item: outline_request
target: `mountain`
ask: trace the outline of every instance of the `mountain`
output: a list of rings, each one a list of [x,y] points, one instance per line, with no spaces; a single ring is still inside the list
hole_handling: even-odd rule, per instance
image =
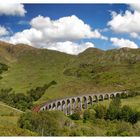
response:
[[[26,91],[36,87],[41,86],[53,80],[57,82],[57,84],[50,87],[42,97],[42,98],[35,103],[39,104],[46,101],[52,99],[61,98],[65,96],[70,96],[94,92],[106,92],[122,90],[132,88],[140,87],[140,49],[132,49],[128,48],[114,49],[105,51],[95,48],[90,48],[76,56],[67,54],[60,52],[51,50],[34,48],[30,46],[22,44],[14,45],[3,42],[0,42],[0,63],[4,63],[8,66],[8,70],[3,72],[1,75],[2,79],[0,79],[0,89],[8,88],[12,88],[17,93],[26,93]]]

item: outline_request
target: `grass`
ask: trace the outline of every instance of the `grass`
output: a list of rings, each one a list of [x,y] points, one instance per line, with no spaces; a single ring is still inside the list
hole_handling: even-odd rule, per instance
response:
[[[136,96],[134,97],[127,98],[125,99],[121,99],[121,104],[122,106],[127,105],[134,109],[138,111],[140,111],[140,96]],[[107,107],[108,107],[111,100],[103,100],[105,101],[101,101],[97,104],[101,104],[106,106]]]
[[[2,102],[0,102],[0,116],[8,116],[10,115],[17,116],[19,115],[23,112],[19,110],[11,107],[7,105]]]
[[[9,126],[16,126],[17,124],[18,118],[20,117],[21,113],[21,111],[15,110],[13,107],[13,110],[10,106],[6,106],[4,103],[0,102],[0,125]]]
[[[5,63],[9,65],[9,70],[1,75],[3,77],[0,81],[0,88],[12,88],[17,94],[22,92],[26,94],[27,90],[41,86],[48,83],[54,79],[57,83],[57,84],[49,88],[41,98],[34,104],[41,104],[48,101],[48,100],[52,100],[66,97],[67,96],[73,96],[83,94],[103,92],[107,92],[118,91],[129,88],[140,87],[140,77],[139,73],[140,69],[140,65],[139,60],[134,63],[130,64],[127,62],[134,59],[138,60],[140,53],[139,49],[135,50],[129,49],[122,49],[118,50],[104,51],[96,49],[89,49],[77,56],[74,56],[59,52],[43,49],[35,49],[28,46],[22,45],[12,47],[9,49],[5,49],[4,43],[0,44],[0,48],[5,52],[4,55],[0,53],[1,60],[7,59],[7,62],[11,58],[9,62]],[[66,69],[71,69],[71,75],[67,75],[63,73]],[[7,52],[7,50],[11,50],[11,52]],[[7,47],[10,45],[8,43]]]
[[[0,136],[36,136],[38,135],[34,132],[32,132],[28,130],[19,128],[17,123],[19,118],[22,113],[22,112],[11,107],[1,102],[0,103]]]

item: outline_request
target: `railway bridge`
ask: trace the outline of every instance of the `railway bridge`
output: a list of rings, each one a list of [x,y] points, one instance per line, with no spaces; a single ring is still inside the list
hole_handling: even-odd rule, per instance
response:
[[[97,102],[99,101],[108,100],[114,98],[118,96],[121,96],[123,94],[127,94],[127,92],[125,91],[122,91],[120,92],[103,93],[93,94],[88,94],[76,96],[63,98],[64,99],[55,100],[45,103],[40,109],[40,111],[47,110],[59,110],[64,112],[64,114],[68,115],[72,115],[70,114],[74,113],[75,109],[78,108],[81,110],[82,109],[87,109],[89,104],[92,105],[92,104]]]

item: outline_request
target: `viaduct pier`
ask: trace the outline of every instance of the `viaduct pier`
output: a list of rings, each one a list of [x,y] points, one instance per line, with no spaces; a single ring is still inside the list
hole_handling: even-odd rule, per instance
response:
[[[106,93],[90,94],[81,95],[77,96],[69,97],[57,100],[51,101],[46,103],[42,106],[41,107],[39,111],[48,110],[59,110],[64,112],[64,114],[69,115],[70,115],[75,112],[73,111],[77,108],[82,109],[87,109],[89,104],[91,105],[99,101],[108,100],[114,98],[118,96],[121,96],[123,94],[127,94],[127,92],[126,91],[122,91],[120,92],[116,92]]]

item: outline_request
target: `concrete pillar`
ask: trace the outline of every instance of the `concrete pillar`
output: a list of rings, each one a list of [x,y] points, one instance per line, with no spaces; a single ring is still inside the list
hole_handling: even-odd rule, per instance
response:
[[[81,111],[82,109],[82,103],[81,99],[78,103],[78,107]]]
[[[62,104],[59,100],[57,103],[57,110],[61,111],[62,109]]]
[[[87,109],[87,106],[88,102],[86,97],[83,97],[84,101],[83,100],[84,109]]]
[[[72,112],[71,107],[71,103],[68,103],[67,106],[67,115],[71,115]]]
[[[48,104],[48,110],[52,110],[52,104]]]
[[[72,99],[71,102],[71,111],[73,114],[76,108],[76,99]]]
[[[63,111],[66,116],[67,114],[66,104],[63,104],[62,108],[62,112]]]
[[[91,96],[88,97],[89,103],[90,104],[92,105],[93,104],[93,100]]]
[[[56,110],[56,103],[53,103],[52,106],[52,110]]]

